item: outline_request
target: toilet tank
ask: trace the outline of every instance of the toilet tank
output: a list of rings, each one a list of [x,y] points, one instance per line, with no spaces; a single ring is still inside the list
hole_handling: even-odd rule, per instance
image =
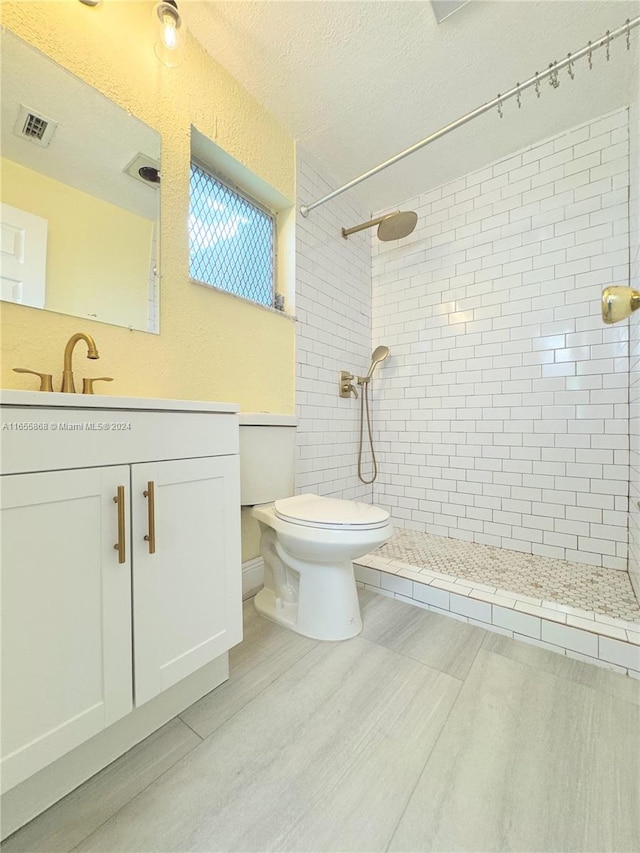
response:
[[[297,420],[295,416],[266,413],[242,413],[239,415],[241,490],[241,502],[242,506],[268,503],[294,494],[295,454],[295,447]]]

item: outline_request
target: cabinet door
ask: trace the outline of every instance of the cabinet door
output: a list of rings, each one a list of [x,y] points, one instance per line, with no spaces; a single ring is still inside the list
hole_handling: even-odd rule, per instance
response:
[[[3,476],[2,483],[2,789],[7,790],[132,710],[130,562],[120,563],[114,545],[118,539],[118,507],[113,500],[122,485],[128,501],[130,471],[126,466]]]
[[[132,471],[133,581],[135,704],[139,706],[225,652],[242,639],[239,469],[238,456],[225,456],[133,465]],[[155,511],[155,553],[151,553],[150,524],[149,483],[153,484]]]

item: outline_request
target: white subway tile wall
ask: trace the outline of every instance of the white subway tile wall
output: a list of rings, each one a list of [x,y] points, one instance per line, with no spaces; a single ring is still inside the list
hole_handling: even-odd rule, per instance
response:
[[[636,594],[640,601],[640,310],[632,316],[630,323],[630,503],[629,526],[629,572]],[[630,278],[632,287],[640,291],[640,103],[637,99],[630,107]]]
[[[622,570],[626,569],[629,465],[629,323],[608,327],[602,324],[599,304],[602,287],[629,279],[629,111],[623,108],[403,203],[402,209],[415,209],[419,217],[415,232],[403,241],[373,244],[373,341],[390,346],[391,354],[377,380],[376,419],[381,473],[374,490],[375,502],[390,509],[398,526],[518,551]]]
[[[355,398],[345,399],[338,396],[338,380],[341,369],[362,375],[367,370],[371,352],[371,251],[367,233],[358,233],[346,240],[341,236],[341,228],[367,221],[370,217],[347,194],[334,201],[311,212],[306,218],[297,213],[296,232],[296,311],[297,317],[296,400],[299,423],[297,441],[296,490],[347,499],[371,500],[371,486],[364,486],[357,478],[359,403]],[[297,180],[298,207],[324,195],[337,185],[320,165],[298,147]]]

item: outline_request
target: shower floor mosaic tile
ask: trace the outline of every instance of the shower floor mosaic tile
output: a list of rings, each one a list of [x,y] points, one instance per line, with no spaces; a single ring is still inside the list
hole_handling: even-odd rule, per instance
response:
[[[410,530],[397,529],[391,539],[371,555],[407,565],[418,571],[423,569],[433,574],[445,576],[451,579],[465,579],[472,583],[492,587],[500,593],[507,591],[531,598],[542,603],[555,603],[617,619],[640,622],[640,608],[626,572],[600,568],[463,541]]]

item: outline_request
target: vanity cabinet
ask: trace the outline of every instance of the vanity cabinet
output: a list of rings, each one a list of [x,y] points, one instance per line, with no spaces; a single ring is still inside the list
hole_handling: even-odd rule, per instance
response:
[[[237,488],[237,457],[211,457],[152,463],[132,466],[132,527],[147,536],[133,535],[133,615],[136,706],[147,701],[239,642],[238,625],[226,617],[231,606],[230,593],[238,605],[241,598],[235,575],[241,578],[237,528],[240,500]],[[150,491],[155,492],[155,519],[150,523],[155,529],[155,544],[149,535]],[[230,587],[223,567],[234,564],[236,570]]]
[[[185,679],[242,640],[238,420],[231,405],[224,411],[191,411],[97,408],[89,408],[22,408],[2,405],[2,765],[3,790],[8,790]]]
[[[126,466],[9,475],[2,478],[2,765],[3,787],[8,789],[132,710],[131,607],[131,582],[128,564],[119,565],[114,547],[117,525],[113,499],[119,485],[129,480]]]

